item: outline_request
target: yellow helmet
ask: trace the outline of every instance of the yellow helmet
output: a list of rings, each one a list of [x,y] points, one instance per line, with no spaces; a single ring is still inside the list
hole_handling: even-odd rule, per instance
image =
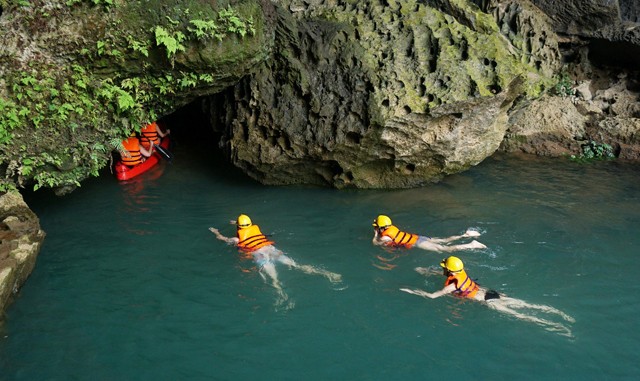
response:
[[[464,266],[462,261],[458,258],[454,256],[449,257],[441,261],[440,266],[446,269],[451,272],[457,272],[463,270]]]
[[[376,227],[383,228],[392,225],[392,221],[391,220],[388,216],[384,215],[379,215],[374,221],[373,226]]]
[[[252,225],[252,221],[251,220],[247,215],[243,214],[242,214],[238,216],[236,223],[239,228],[244,228],[248,227]]]

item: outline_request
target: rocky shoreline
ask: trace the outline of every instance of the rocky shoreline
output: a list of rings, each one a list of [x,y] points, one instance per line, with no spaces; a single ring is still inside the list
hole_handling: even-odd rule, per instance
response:
[[[46,234],[40,227],[39,219],[27,205],[18,191],[6,193],[0,196],[0,312],[3,316],[7,306],[12,302],[13,298],[28,278],[35,266],[37,257]]]

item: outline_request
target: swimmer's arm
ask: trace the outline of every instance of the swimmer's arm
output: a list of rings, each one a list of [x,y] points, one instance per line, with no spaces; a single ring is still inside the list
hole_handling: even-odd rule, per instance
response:
[[[416,266],[415,271],[422,275],[426,276],[433,275],[442,275],[442,271],[443,270],[430,267],[427,268],[423,267],[417,267]]]
[[[451,293],[455,290],[455,285],[451,284],[440,290],[433,293],[431,293],[421,290],[417,289],[413,289],[401,288],[400,290],[408,293],[428,298],[434,299]]]
[[[374,245],[385,245],[392,240],[390,239],[392,238],[385,236],[383,236],[379,235],[378,231],[376,230],[372,241]]]
[[[210,226],[209,230],[216,235],[216,238],[229,244],[237,244],[239,240],[237,237],[227,237],[221,234],[218,229],[211,227]]]

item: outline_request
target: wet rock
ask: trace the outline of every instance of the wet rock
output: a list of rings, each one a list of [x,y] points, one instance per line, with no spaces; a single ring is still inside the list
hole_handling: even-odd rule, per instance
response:
[[[496,152],[507,126],[507,111],[518,96],[535,96],[550,86],[561,59],[554,36],[545,31],[546,16],[530,4],[507,2],[493,15],[484,13],[471,3],[441,0],[432,4],[409,0],[387,4],[375,1],[358,2],[338,9],[316,2],[303,12],[284,11],[299,2],[279,1],[285,10],[280,10],[276,34],[278,38],[274,57],[232,90],[213,100],[231,107],[222,114],[216,106],[210,108],[212,122],[222,137],[220,143],[233,163],[255,179],[265,184],[316,184],[336,187],[383,188],[413,187],[439,181],[443,176],[467,169]],[[509,87],[516,77],[518,86]]]
[[[6,307],[32,272],[42,243],[46,234],[41,230],[37,216],[30,210],[18,192],[9,192],[0,196],[0,244],[0,312],[4,311]]]

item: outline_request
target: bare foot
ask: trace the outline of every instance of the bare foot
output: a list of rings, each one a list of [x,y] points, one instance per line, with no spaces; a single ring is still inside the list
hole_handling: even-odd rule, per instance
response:
[[[470,245],[469,247],[473,249],[485,249],[488,247],[478,241],[474,240],[468,245]]]
[[[469,229],[465,232],[465,236],[468,237],[478,237],[482,234],[481,233],[475,230]]]

